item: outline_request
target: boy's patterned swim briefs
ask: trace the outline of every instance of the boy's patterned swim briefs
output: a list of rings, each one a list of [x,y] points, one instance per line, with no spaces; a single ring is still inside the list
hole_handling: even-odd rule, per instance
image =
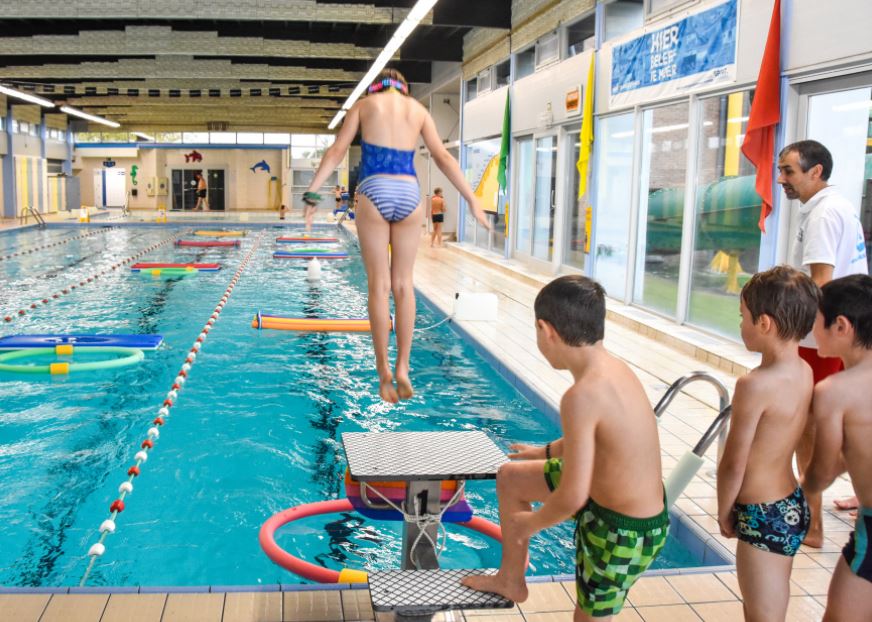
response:
[[[665,544],[669,527],[669,518],[666,508],[658,515],[648,518],[637,518],[626,516],[603,507],[591,499],[576,515],[576,579],[578,606],[588,614],[597,617],[615,615],[621,611],[629,589],[639,577],[651,564]],[[545,461],[545,480],[552,492],[559,486],[562,468],[562,460],[557,458]]]
[[[734,504],[737,520],[736,530],[738,539],[762,550],[791,557],[796,554],[807,532],[811,520],[809,508],[801,488],[797,487],[791,495],[775,502],[754,504]]]

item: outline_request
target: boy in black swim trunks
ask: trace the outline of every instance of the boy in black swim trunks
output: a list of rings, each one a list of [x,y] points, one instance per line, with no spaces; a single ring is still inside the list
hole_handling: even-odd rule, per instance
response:
[[[852,275],[831,281],[824,285],[813,331],[821,356],[841,358],[845,367],[844,371],[829,376],[815,387],[812,412],[816,427],[815,444],[811,462],[802,482],[803,488],[813,492],[821,492],[846,469],[849,474],[860,505],[853,532],[837,564],[829,589],[824,622],[868,621],[872,615],[872,401],[869,396],[872,383],[872,276]]]
[[[574,381],[561,399],[560,414],[564,437],[541,447],[519,444],[511,445],[513,461],[502,466],[496,480],[503,540],[501,565],[497,576],[468,576],[462,582],[473,589],[497,593],[521,603],[529,596],[524,578],[529,539],[534,533],[573,517],[576,521],[576,622],[615,615],[622,609],[628,590],[658,555],[667,538],[669,519],[665,506],[656,418],[639,380],[625,363],[608,353],[604,346],[605,292],[597,282],[582,276],[562,276],[542,288],[535,302],[537,346],[553,368],[570,370]],[[532,502],[542,502],[540,509],[532,511]]]
[[[812,330],[819,294],[817,286],[807,275],[785,265],[754,275],[745,285],[740,298],[741,336],[748,350],[762,353],[761,365],[737,381],[733,400],[730,430],[718,470],[718,517],[722,536],[739,539],[736,551],[737,571],[746,620],[771,622],[785,619],[790,593],[789,581],[794,557],[810,525],[809,507],[793,473],[792,458],[805,426],[814,384],[811,368],[798,355],[799,342]]]

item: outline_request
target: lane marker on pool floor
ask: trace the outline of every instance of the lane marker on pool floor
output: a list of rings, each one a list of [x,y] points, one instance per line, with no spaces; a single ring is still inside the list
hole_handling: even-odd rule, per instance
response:
[[[127,471],[128,479],[118,487],[119,495],[111,504],[109,508],[110,513],[109,518],[103,521],[99,528],[101,534],[98,541],[89,548],[90,561],[79,585],[84,586],[97,559],[105,553],[104,541],[116,528],[115,518],[125,509],[124,498],[133,491],[133,480],[141,473],[141,467],[148,459],[149,454],[160,436],[159,427],[164,425],[176,400],[186,381],[190,370],[204,342],[220,315],[239,279],[259,246],[266,230],[257,236],[252,247],[242,261],[221,298],[190,349],[170,389],[157,413],[157,417],[152,422],[153,426],[147,430],[146,437],[140,444],[140,448],[134,456],[135,463]]]
[[[53,294],[49,297],[42,299],[29,305],[29,309],[33,310],[37,308],[41,305],[45,305],[53,300],[70,293],[79,287],[95,281],[100,277],[125,265],[134,261],[142,256],[151,252],[162,246],[168,244],[177,238],[177,234],[158,243],[151,245],[135,255],[124,260],[114,264],[109,268],[103,270],[94,275],[82,280],[77,284],[72,284]],[[6,323],[12,322],[17,317],[25,316],[28,312],[26,308],[22,308],[15,314],[6,315],[3,319]]]
[[[16,257],[33,253],[45,249],[58,246],[80,239],[85,238],[121,228],[117,226],[112,226],[110,227],[101,227],[100,229],[84,234],[60,240],[47,244],[29,249],[2,256],[0,256],[0,261],[7,260]]]

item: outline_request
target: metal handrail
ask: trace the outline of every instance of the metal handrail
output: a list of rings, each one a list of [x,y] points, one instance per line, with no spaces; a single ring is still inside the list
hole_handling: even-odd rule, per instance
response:
[[[39,226],[39,228],[44,229],[46,226],[46,222],[40,213],[31,206],[25,206],[22,210],[20,217],[22,224],[27,224],[28,214],[33,215]]]
[[[707,429],[702,438],[693,449],[693,453],[701,457],[717,437],[718,441],[718,459],[722,453],[727,431],[727,426],[731,413],[731,407],[729,391],[722,382],[710,373],[702,371],[693,371],[673,382],[658,402],[654,408],[655,415],[659,418],[663,414],[679,392],[690,383],[698,381],[705,381],[712,385],[717,391],[719,395],[719,413],[712,425]]]

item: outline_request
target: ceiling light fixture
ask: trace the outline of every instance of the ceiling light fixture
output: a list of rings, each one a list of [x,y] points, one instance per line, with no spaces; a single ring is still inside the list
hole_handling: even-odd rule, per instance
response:
[[[34,104],[37,104],[47,108],[54,108],[55,104],[48,100],[31,94],[25,93],[15,89],[0,84],[0,92],[12,97],[24,100]]]
[[[141,132],[138,132],[134,131],[133,134],[145,140],[149,141],[153,141],[156,139],[152,136]]]
[[[425,15],[431,10],[438,0],[419,0],[401,23],[385,47],[375,60],[368,71],[354,89],[328,126],[328,129],[333,130],[339,123],[345,115],[346,111],[350,109],[358,99],[375,79],[378,73],[382,70]]]
[[[75,116],[115,128],[121,127],[119,123],[94,115],[89,114],[79,110],[66,106],[62,106],[61,111],[71,115]]]

